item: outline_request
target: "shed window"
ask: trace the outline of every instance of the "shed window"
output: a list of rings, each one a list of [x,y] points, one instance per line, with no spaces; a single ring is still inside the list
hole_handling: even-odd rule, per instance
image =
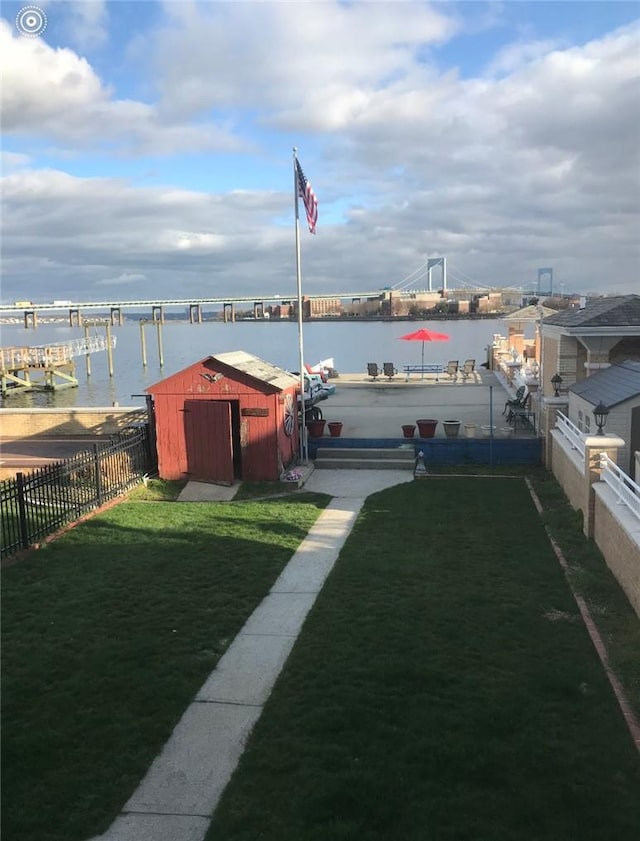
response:
[[[577,426],[582,432],[583,428],[583,414],[582,410],[578,410],[578,421]]]
[[[588,433],[590,432],[590,419],[589,414],[585,415],[585,432]]]

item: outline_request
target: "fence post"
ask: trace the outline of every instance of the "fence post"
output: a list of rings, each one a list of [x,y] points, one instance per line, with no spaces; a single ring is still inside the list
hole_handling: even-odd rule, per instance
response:
[[[538,434],[541,436],[544,448],[544,461],[546,469],[552,472],[552,439],[551,432],[555,427],[559,410],[567,415],[568,401],[566,397],[541,397],[541,410],[540,414],[543,425],[539,424]]]
[[[96,480],[96,493],[97,503],[99,507],[103,504],[102,482],[99,449],[98,444],[95,443],[92,445],[94,457],[94,465]]]
[[[585,504],[583,533],[589,538],[593,538],[594,528],[595,494],[593,488],[594,483],[600,481],[600,476],[602,472],[600,457],[601,453],[606,453],[613,462],[617,463],[617,451],[624,446],[625,441],[615,434],[606,434],[602,436],[593,435],[585,439],[585,463],[583,480],[585,484]]]
[[[20,530],[20,535],[22,546],[26,550],[29,546],[29,539],[24,490],[24,475],[22,472],[18,472],[16,476],[17,488],[17,495]]]

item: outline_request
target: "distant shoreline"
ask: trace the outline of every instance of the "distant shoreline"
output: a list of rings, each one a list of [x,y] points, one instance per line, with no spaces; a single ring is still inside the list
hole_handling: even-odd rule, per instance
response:
[[[328,323],[343,322],[360,323],[364,322],[383,323],[437,321],[476,321],[502,319],[508,314],[504,312],[462,314],[454,313],[435,313],[424,316],[347,316],[330,316],[305,318],[303,323]],[[244,317],[235,319],[235,323],[257,322],[264,323],[284,324],[297,323],[295,319],[283,318],[257,318]],[[38,316],[38,324],[60,324],[70,327],[68,318],[47,316]],[[24,326],[23,319],[11,317],[0,317],[0,325],[9,326]],[[188,317],[182,316],[178,317],[167,312],[164,317],[164,322],[191,323]],[[202,323],[224,323],[222,318],[203,317]],[[146,317],[134,318],[123,316],[123,323],[139,323],[140,319]],[[92,320],[99,319],[109,320],[109,314],[92,314]],[[24,329],[34,329],[32,326]],[[120,326],[115,322],[114,327]]]

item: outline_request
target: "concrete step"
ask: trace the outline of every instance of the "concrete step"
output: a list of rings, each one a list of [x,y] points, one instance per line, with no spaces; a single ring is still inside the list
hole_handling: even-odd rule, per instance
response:
[[[317,448],[315,463],[316,469],[389,469],[412,470],[415,462],[415,457],[413,449],[406,450],[395,448],[391,449],[373,448]]]
[[[377,463],[384,460],[390,460],[395,461],[402,460],[413,464],[415,457],[413,448],[409,449],[402,449],[394,448],[390,449],[378,448],[325,448],[319,447],[316,452],[316,460],[327,458],[338,460],[342,459],[349,460],[373,461]]]
[[[406,459],[397,460],[387,459],[383,459],[377,462],[370,459],[365,460],[340,458],[335,459],[325,457],[315,461],[315,469],[347,469],[380,470],[412,470],[414,466],[414,460],[407,461]]]

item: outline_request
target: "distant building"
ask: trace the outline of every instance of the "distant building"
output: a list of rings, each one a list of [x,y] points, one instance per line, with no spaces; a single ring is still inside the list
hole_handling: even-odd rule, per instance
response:
[[[498,292],[491,292],[486,295],[478,296],[476,298],[476,309],[478,313],[499,312],[502,308],[502,293]]]
[[[307,317],[315,317],[338,316],[342,314],[342,303],[338,297],[333,299],[311,299],[306,302],[308,305],[308,312],[304,314]]]

